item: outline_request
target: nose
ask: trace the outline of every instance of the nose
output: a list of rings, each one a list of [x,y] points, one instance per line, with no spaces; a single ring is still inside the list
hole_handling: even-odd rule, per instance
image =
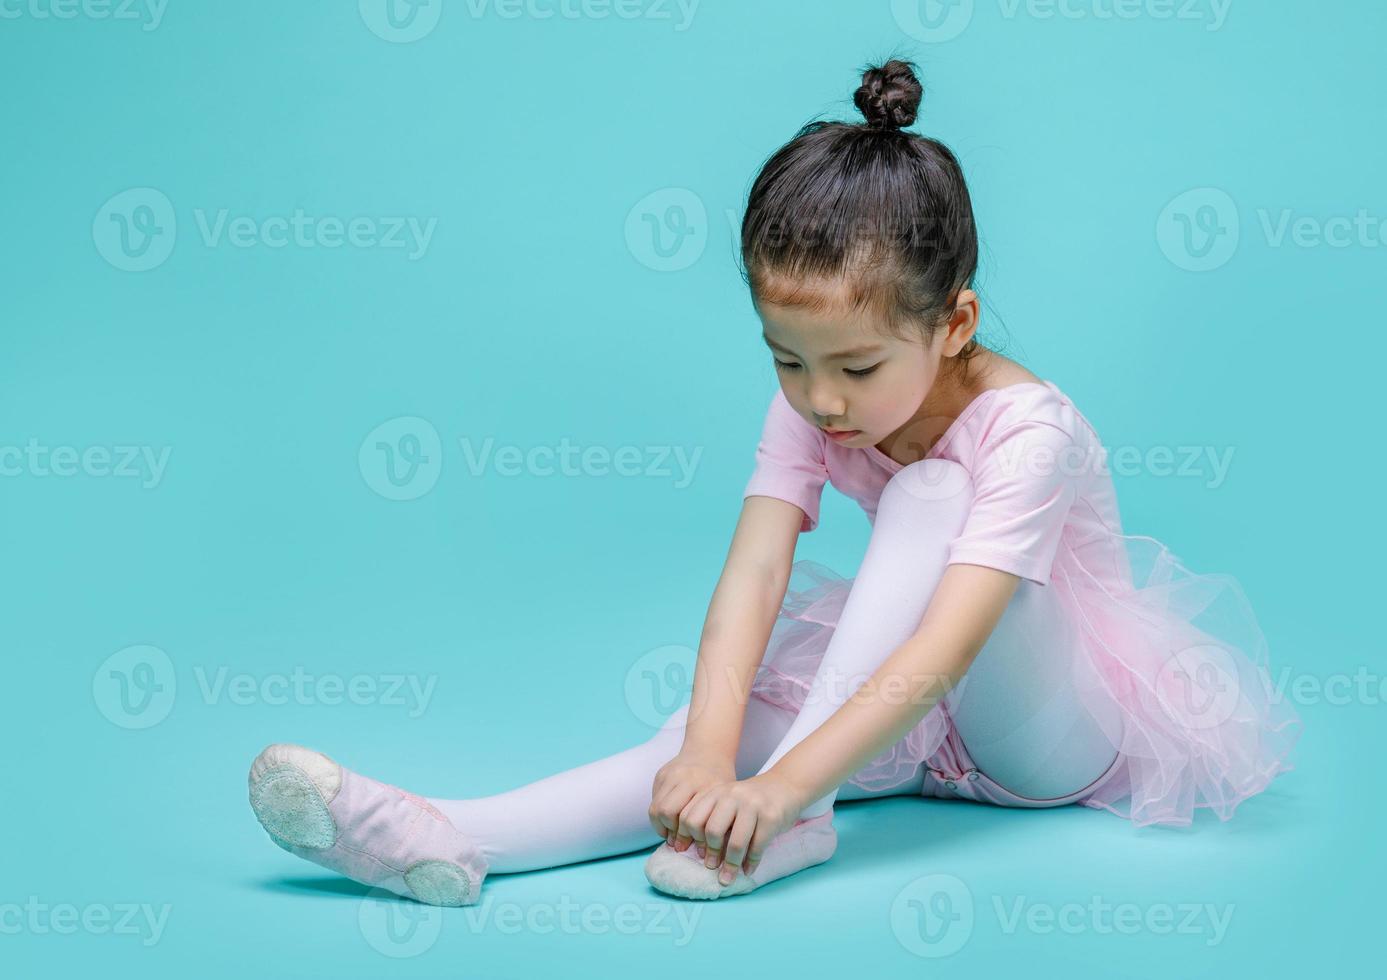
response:
[[[843,414],[843,407],[842,399],[828,385],[811,381],[807,397],[811,410],[823,424],[830,424],[830,420]]]

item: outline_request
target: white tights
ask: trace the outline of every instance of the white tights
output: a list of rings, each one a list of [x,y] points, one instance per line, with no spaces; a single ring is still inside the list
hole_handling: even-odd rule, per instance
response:
[[[1119,724],[1113,711],[1080,698],[1080,688],[1093,689],[1076,635],[1050,587],[1024,580],[961,684],[945,701],[977,767],[1016,794],[1039,799],[1057,798],[1091,783],[1110,766],[1116,751],[1104,732]],[[884,487],[868,547],[803,708],[797,714],[754,697],[749,700],[735,765],[738,779],[765,771],[826,719],[916,629],[944,571],[949,545],[964,525],[974,490],[966,470],[949,460],[927,459],[902,468]],[[655,773],[681,748],[686,704],[651,739],[615,754],[493,796],[455,800],[430,799],[485,852],[492,872],[505,873],[545,868],[648,848],[660,842],[647,817]],[[824,812],[836,801],[920,794],[925,774],[921,764],[904,784],[872,792],[848,782],[806,808],[805,817]]]

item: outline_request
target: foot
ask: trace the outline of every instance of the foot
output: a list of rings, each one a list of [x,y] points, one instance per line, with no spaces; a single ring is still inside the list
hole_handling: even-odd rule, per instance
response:
[[[276,844],[293,854],[356,880],[430,905],[459,906],[476,904],[488,865],[480,849],[454,827],[445,816],[423,798],[350,771],[319,752],[292,744],[271,744],[253,761],[249,775],[249,800],[259,822]]]
[[[746,893],[770,882],[826,861],[836,851],[837,835],[832,823],[833,810],[800,822],[773,839],[763,852],[761,861],[750,875],[739,869],[733,881],[725,886],[718,880],[719,869],[706,867],[701,845],[692,845],[681,851],[666,842],[659,845],[647,860],[644,869],[650,885],[668,894],[691,899],[715,899]]]

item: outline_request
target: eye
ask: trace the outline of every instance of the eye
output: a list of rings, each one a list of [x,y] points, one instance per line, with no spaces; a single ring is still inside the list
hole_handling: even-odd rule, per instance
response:
[[[775,364],[779,367],[788,370],[794,370],[800,368],[799,364],[791,362],[789,363],[780,361],[779,359],[773,359]]]
[[[849,369],[845,369],[847,374],[857,377],[864,377],[873,373],[880,367],[880,363],[869,368],[857,370]]]

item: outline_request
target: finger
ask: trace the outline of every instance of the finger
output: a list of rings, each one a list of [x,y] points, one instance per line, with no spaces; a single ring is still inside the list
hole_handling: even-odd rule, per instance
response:
[[[771,836],[766,823],[760,823],[753,833],[744,863],[744,869],[748,875],[755,871],[761,860],[765,850],[770,842]]]
[[[696,793],[680,810],[677,817],[679,833],[690,837],[693,841],[701,843],[705,841],[705,825],[714,802],[702,793]]]
[[[705,839],[708,845],[708,852],[705,856],[705,866],[711,869],[716,868],[722,863],[727,834],[735,820],[738,812],[737,804],[728,798],[718,803],[705,825]]]
[[[677,788],[668,792],[656,803],[651,807],[655,812],[658,830],[666,840],[672,840],[680,833],[679,822],[679,813],[687,801],[679,797]]]
[[[662,837],[666,837],[671,832],[671,828],[667,825],[663,816],[660,812],[658,807],[653,801],[648,810],[648,818],[652,828],[656,834]]]
[[[754,814],[744,811],[739,813],[728,835],[723,857],[723,861],[720,873],[720,880],[724,884],[730,883],[734,878],[745,857],[757,821]]]

